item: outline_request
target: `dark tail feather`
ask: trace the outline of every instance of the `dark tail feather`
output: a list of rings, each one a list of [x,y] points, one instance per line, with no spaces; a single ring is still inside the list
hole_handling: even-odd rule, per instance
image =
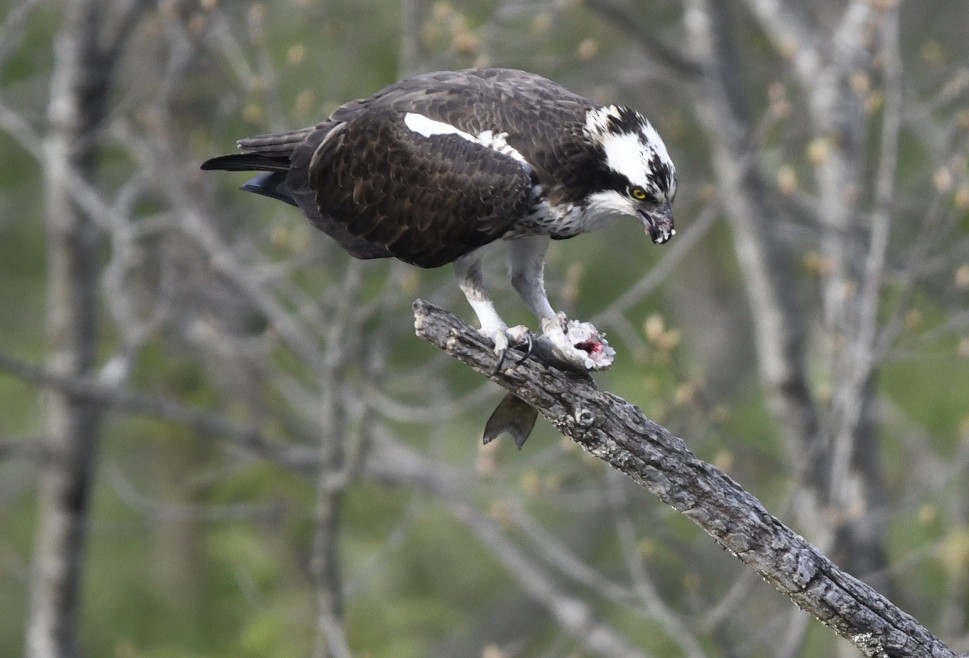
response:
[[[290,166],[289,155],[282,157],[265,155],[256,153],[245,153],[220,156],[205,161],[201,166],[201,170],[252,171],[260,171],[264,172],[247,181],[240,189],[262,195],[297,206],[290,190],[286,184],[286,179]]]
[[[269,156],[257,153],[242,153],[216,157],[203,162],[201,166],[202,170],[251,171],[286,172],[290,169],[290,161],[288,156]]]
[[[287,156],[291,155],[296,146],[304,141],[306,137],[314,131],[317,127],[312,127],[287,132],[254,136],[238,140],[237,144],[242,150],[267,154],[278,154]]]
[[[296,202],[293,197],[291,191],[286,184],[286,172],[276,171],[272,171],[257,175],[245,183],[240,189],[251,192],[285,202],[298,207]]]

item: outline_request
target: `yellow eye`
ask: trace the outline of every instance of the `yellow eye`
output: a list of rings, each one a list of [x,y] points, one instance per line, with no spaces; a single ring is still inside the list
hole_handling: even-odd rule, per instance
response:
[[[630,188],[630,193],[633,198],[637,200],[643,200],[647,199],[647,194],[643,188],[638,186],[634,186]]]

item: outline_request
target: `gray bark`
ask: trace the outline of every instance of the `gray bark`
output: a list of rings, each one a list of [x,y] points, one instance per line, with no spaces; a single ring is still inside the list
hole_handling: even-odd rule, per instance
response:
[[[687,516],[720,544],[794,602],[868,655],[886,658],[915,657],[955,657],[955,653],[910,616],[866,584],[840,569],[816,548],[768,512],[762,503],[715,467],[697,458],[680,438],[648,419],[638,408],[612,394],[600,391],[587,374],[564,372],[532,359],[492,375],[496,358],[491,346],[476,331],[451,314],[420,300],[414,304],[417,334],[535,407],[556,428],[587,451],[627,475],[665,503]]]
[[[879,334],[877,319],[888,232],[888,201],[884,200],[870,246],[852,236],[866,230],[857,201],[860,171],[866,154],[862,137],[867,127],[859,96],[851,89],[850,76],[868,69],[871,55],[863,37],[864,30],[882,21],[896,29],[885,29],[880,45],[891,69],[897,59],[897,9],[875,17],[868,2],[851,2],[832,37],[804,22],[793,6],[766,0],[747,1],[778,49],[794,47],[792,70],[807,99],[812,130],[831,150],[816,167],[819,195],[817,214],[821,250],[833,269],[824,279],[820,305],[824,324],[831,337],[829,355],[833,403],[825,407],[815,399],[808,381],[806,335],[813,317],[798,297],[796,257],[782,236],[784,210],[768,200],[767,186],[756,162],[755,123],[741,88],[743,66],[730,42],[735,33],[728,4],[694,0],[688,4],[687,25],[696,58],[702,65],[704,94],[697,111],[711,140],[713,159],[729,218],[734,226],[734,241],[750,299],[760,370],[771,411],[796,460],[805,465],[798,509],[802,526],[811,529],[812,537],[881,590],[888,592],[882,523],[872,511],[883,505],[884,497],[873,407],[878,366],[874,353]],[[898,111],[894,101],[889,107],[883,162],[894,157]],[[879,180],[894,180],[894,164],[890,164]],[[891,95],[900,89],[895,76],[888,80]],[[830,39],[827,50],[815,45]]]
[[[99,263],[96,224],[75,200],[76,191],[95,177],[99,154],[99,135],[106,112],[108,93],[118,52],[147,3],[141,0],[130,4],[109,47],[101,48],[102,3],[97,0],[74,0],[64,4],[63,24],[54,42],[55,60],[48,107],[49,130],[43,146],[43,160],[49,276],[48,299],[49,372],[65,376],[89,376],[96,361]],[[33,658],[70,657],[80,655],[78,643],[80,587],[99,424],[99,408],[90,400],[52,389],[47,395],[47,442],[40,476],[38,514],[26,630],[25,655]]]

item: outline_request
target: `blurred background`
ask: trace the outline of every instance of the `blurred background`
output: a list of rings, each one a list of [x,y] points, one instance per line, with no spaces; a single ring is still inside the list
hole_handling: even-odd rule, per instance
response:
[[[479,434],[502,392],[414,336],[410,304],[419,296],[473,319],[447,268],[419,271],[393,261],[355,262],[286,205],[237,191],[245,175],[198,171],[201,160],[232,151],[237,137],[313,125],[339,105],[415,72],[489,65],[529,69],[599,101],[631,104],[655,122],[678,167],[677,239],[656,248],[633,220],[551,247],[547,275],[553,305],[606,331],[618,354],[615,368],[595,379],[683,438],[851,573],[869,582],[955,649],[969,652],[969,61],[969,5],[961,0],[744,0],[730,4],[704,0],[329,0],[2,0],[0,15],[0,656],[197,656],[548,657],[571,656],[854,656],[860,654],[753,575],[691,523],[565,440],[542,420],[521,452],[507,439],[482,448]],[[499,308],[510,322],[533,322],[509,287],[500,257],[489,265]]]

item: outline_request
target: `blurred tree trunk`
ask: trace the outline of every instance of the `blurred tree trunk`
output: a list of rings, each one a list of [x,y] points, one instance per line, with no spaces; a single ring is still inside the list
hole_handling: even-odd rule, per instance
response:
[[[106,113],[108,93],[120,44],[128,37],[134,24],[122,19],[113,45],[102,49],[99,36],[103,26],[102,3],[98,0],[71,0],[63,4],[63,24],[54,41],[54,67],[48,104],[48,131],[43,154],[48,264],[48,303],[49,369],[56,374],[71,376],[90,375],[95,365],[98,342],[98,229],[95,220],[81,208],[74,195],[96,177],[100,152],[100,132]],[[99,427],[99,409],[95,403],[53,390],[48,394],[46,459],[40,474],[38,516],[26,633],[25,655],[32,658],[79,656],[80,585]],[[148,4],[140,1],[129,4],[128,18],[133,18]]]
[[[875,227],[866,226],[858,202],[859,176],[866,154],[867,119],[850,79],[868,72],[875,47],[893,48],[897,37],[897,15],[892,11],[874,17],[867,2],[850,3],[830,39],[820,28],[798,20],[799,13],[783,3],[749,2],[767,32],[780,44],[797,44],[792,68],[808,101],[815,143],[826,147],[816,166],[819,202],[816,219],[821,232],[820,250],[832,271],[822,282],[821,313],[831,340],[827,356],[831,365],[832,404],[822,405],[811,391],[806,370],[810,316],[801,306],[797,282],[797,261],[783,235],[782,212],[767,195],[768,186],[755,160],[755,124],[741,88],[743,66],[732,43],[737,31],[726,4],[694,0],[688,4],[687,25],[697,60],[702,64],[705,95],[698,112],[711,141],[716,168],[752,310],[761,375],[771,410],[796,462],[802,464],[803,479],[797,509],[803,528],[847,569],[866,579],[882,592],[890,595],[881,523],[872,511],[884,504],[873,407],[877,365],[874,355],[888,225],[887,199]],[[881,19],[888,27],[883,42],[865,43],[866,29],[878,34]],[[828,40],[832,43],[823,55],[812,49]],[[884,173],[885,180],[893,180],[894,166]],[[893,141],[882,157],[893,157]]]

